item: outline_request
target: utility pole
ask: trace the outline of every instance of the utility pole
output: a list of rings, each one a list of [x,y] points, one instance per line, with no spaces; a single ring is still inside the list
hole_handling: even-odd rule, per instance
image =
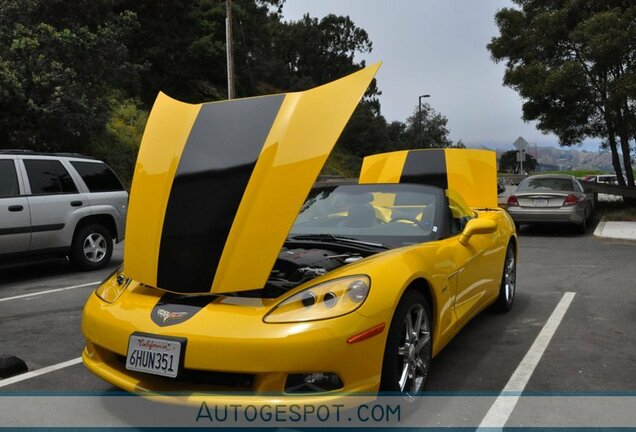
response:
[[[422,146],[423,145],[422,128],[422,98],[426,98],[430,97],[429,93],[424,95],[420,95],[418,98],[418,140],[417,144],[418,146]]]
[[[226,43],[227,65],[228,91],[228,99],[235,99],[235,83],[234,68],[233,45],[232,20],[232,0],[226,0]]]

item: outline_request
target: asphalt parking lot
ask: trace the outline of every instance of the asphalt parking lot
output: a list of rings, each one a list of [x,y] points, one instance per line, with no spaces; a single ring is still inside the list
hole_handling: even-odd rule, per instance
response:
[[[558,227],[521,227],[516,302],[511,313],[500,315],[486,311],[472,321],[434,360],[426,390],[442,392],[499,392],[504,389],[551,316],[566,293],[574,293],[561,321],[556,324],[553,335],[537,358],[536,368],[526,373],[524,392],[636,392],[636,336],[633,331],[636,320],[636,295],[634,283],[636,279],[636,243],[604,240],[592,236],[594,226],[590,226],[586,235],[578,235],[574,231]],[[97,283],[121,263],[122,250],[118,247],[108,268],[98,272],[78,273],[65,262],[0,270],[0,354],[16,355],[24,360],[33,371],[79,358],[84,342],[80,330],[81,313],[84,302],[93,291]],[[107,391],[116,389],[92,375],[79,363],[10,384],[0,382],[0,393],[27,391]],[[494,398],[488,398],[462,414],[468,423],[478,424],[492,405]],[[528,415],[520,404],[510,414],[509,424],[523,423]],[[437,425],[443,413],[438,412],[426,418]],[[445,409],[454,410],[450,402]],[[36,294],[62,288],[68,289]]]

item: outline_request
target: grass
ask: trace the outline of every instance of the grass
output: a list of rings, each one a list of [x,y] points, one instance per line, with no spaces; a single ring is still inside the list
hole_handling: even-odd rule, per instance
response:
[[[619,201],[599,201],[595,209],[596,217],[600,218],[605,217],[606,220],[615,221],[636,221],[636,204],[630,204]]]
[[[536,171],[529,174],[567,174],[571,175],[575,177],[583,177],[587,175],[606,174],[616,174],[612,171],[607,172],[598,170],[569,170],[567,171]],[[636,171],[633,172],[636,178]]]
[[[575,177],[582,177],[587,175],[604,174],[606,174],[602,171],[598,170],[570,170],[568,171],[546,171],[536,172],[533,174],[566,174],[571,175]]]

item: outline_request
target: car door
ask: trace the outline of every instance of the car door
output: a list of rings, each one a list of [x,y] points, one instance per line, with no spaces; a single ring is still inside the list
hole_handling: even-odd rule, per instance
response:
[[[454,249],[455,261],[458,265],[455,304],[455,311],[460,325],[471,319],[482,307],[484,303],[491,299],[499,284],[497,279],[500,269],[500,265],[497,261],[500,254],[495,253],[496,239],[496,234],[483,234],[472,236],[468,244],[462,245],[459,241],[459,235],[463,230],[467,222],[479,216],[464,204],[460,196],[449,193],[450,233],[457,238],[457,243]]]
[[[76,209],[84,205],[85,194],[79,192],[77,187],[66,169],[60,161],[55,159],[35,159],[24,158],[22,161],[30,189],[28,200],[31,213],[32,232],[29,251],[33,252],[38,251],[46,251],[69,247],[72,240],[72,231],[75,227],[68,225],[73,219],[72,215]]]
[[[13,159],[0,159],[0,257],[28,252],[31,235],[30,211],[27,199],[24,195],[21,182]]]

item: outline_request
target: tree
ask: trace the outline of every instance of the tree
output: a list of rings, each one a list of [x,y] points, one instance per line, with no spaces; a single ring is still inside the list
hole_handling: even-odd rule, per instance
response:
[[[370,52],[372,45],[365,30],[355,25],[349,17],[330,15],[318,20],[307,15],[297,21],[283,22],[281,12],[282,0],[233,0],[234,48],[237,98],[280,92],[305,90],[341,77],[359,69],[365,62],[355,62],[355,55]],[[195,103],[226,98],[225,2],[213,0],[196,0],[188,2],[176,2],[169,0],[125,0],[121,7],[133,12],[138,16],[139,28],[130,46],[131,56],[149,67],[139,89],[133,88],[129,92],[134,95],[139,94],[149,108],[160,90],[180,100]]]
[[[363,157],[370,154],[388,151],[390,150],[390,143],[387,131],[387,123],[384,117],[375,111],[368,101],[362,101],[356,109],[344,130],[337,144],[337,148],[340,148],[358,157]]]
[[[118,173],[124,185],[130,185],[138,151],[149,113],[144,109],[140,100],[136,98],[125,99],[123,95],[119,94],[114,96],[111,102],[112,108],[111,116],[106,124],[105,133],[94,140],[90,147],[90,154],[107,162],[113,170]]]
[[[397,148],[404,149],[431,148],[464,147],[463,142],[453,143],[449,136],[449,131],[447,127],[447,118],[441,114],[436,112],[429,104],[425,103],[420,111],[419,106],[415,108],[414,112],[407,120],[403,130],[400,142],[396,144]]]
[[[225,3],[218,0],[196,0],[185,2],[165,0],[25,0],[0,0],[0,145],[34,150],[84,152],[106,160],[126,182],[131,177],[137,148],[148,113],[159,91],[185,102],[200,103],[226,98]],[[237,96],[242,97],[305,90],[340,78],[365,66],[358,56],[371,52],[372,44],[368,34],[347,16],[328,15],[320,19],[306,15],[296,21],[283,22],[281,11],[284,0],[233,0],[234,38]],[[378,83],[374,79],[339,139],[333,172],[350,172],[366,155],[403,148],[451,146],[445,119],[426,105],[422,118],[388,124],[381,114]],[[420,143],[419,135],[427,138]]]
[[[279,22],[273,25],[272,38],[272,52],[278,63],[272,69],[273,75],[266,74],[268,82],[287,90],[305,90],[340,78],[365,66],[364,61],[357,62],[354,56],[371,52],[372,44],[365,30],[359,27],[347,16],[328,15],[321,19],[314,18],[306,14],[299,21]],[[378,91],[374,83],[371,87],[371,92]]]
[[[510,150],[503,153],[500,158],[499,163],[499,172],[516,173],[520,172],[520,164],[517,160],[517,156],[518,152],[515,150]],[[531,155],[526,153],[526,157],[524,163],[523,162],[524,171],[528,172],[532,172],[536,170],[537,162],[535,158]]]
[[[500,33],[488,46],[495,61],[507,60],[504,84],[517,90],[524,100],[522,117],[527,121],[536,120],[538,128],[545,132],[555,133],[559,138],[561,145],[568,146],[581,142],[586,137],[602,138],[611,151],[613,165],[620,183],[624,183],[621,166],[621,157],[628,184],[634,186],[630,143],[636,136],[636,25],[636,4],[620,0],[595,1],[591,0],[554,1],[545,0],[513,0],[521,9],[505,8],[497,13],[496,20]]]
[[[129,11],[115,12],[113,0],[79,0],[71,4],[62,0],[39,0],[9,1],[0,1],[0,118],[0,146],[49,151],[82,151],[98,136],[103,133],[110,114],[112,89],[136,81],[139,65],[129,60],[127,42],[136,25],[136,16]]]

